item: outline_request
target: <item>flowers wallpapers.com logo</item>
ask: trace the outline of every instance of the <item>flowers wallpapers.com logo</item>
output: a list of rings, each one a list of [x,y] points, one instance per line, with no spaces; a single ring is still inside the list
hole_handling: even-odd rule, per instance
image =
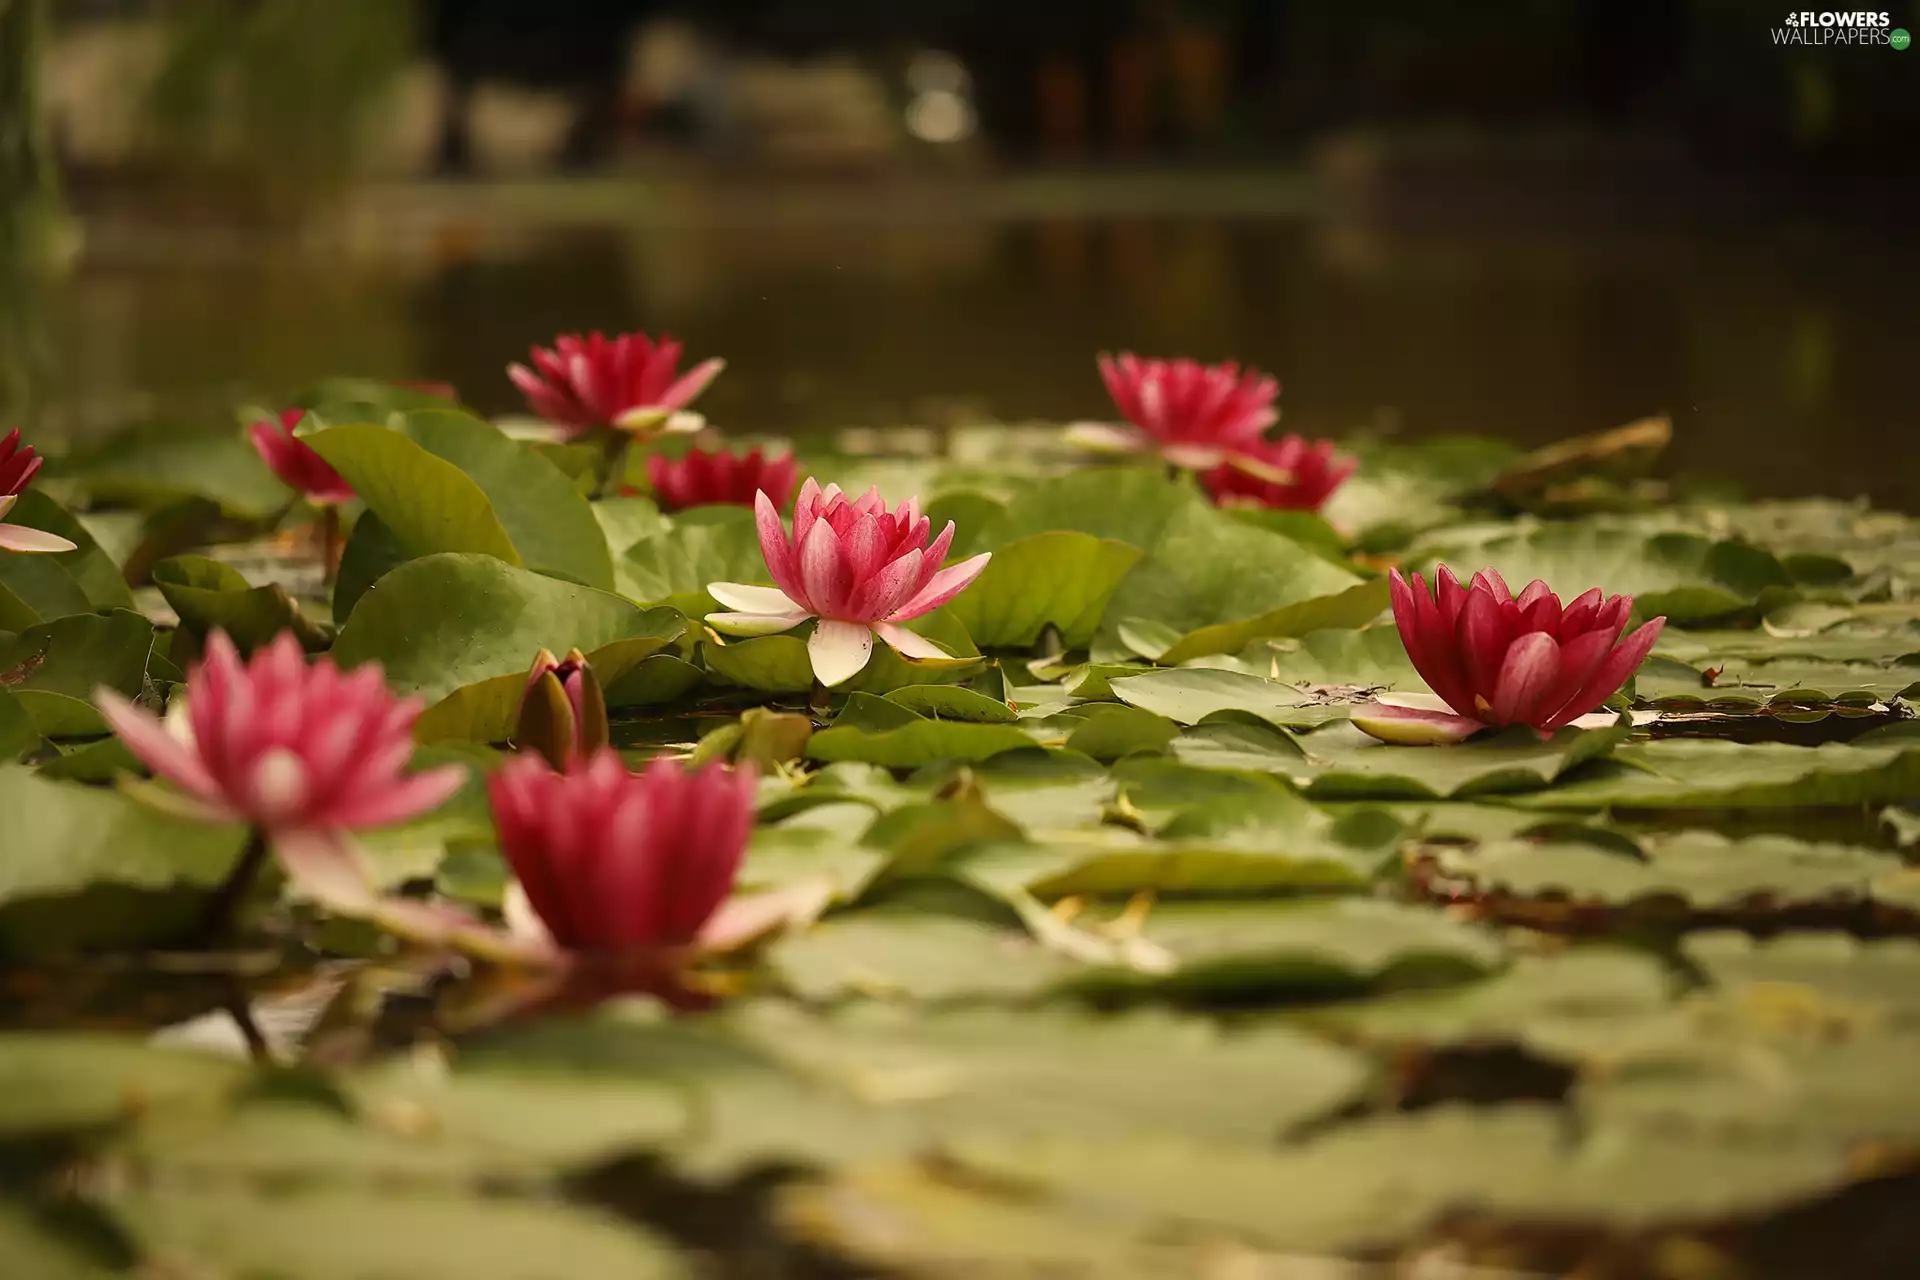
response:
[[[1882,11],[1795,11],[1787,14],[1783,24],[1771,31],[1775,45],[1881,45],[1903,50],[1909,46],[1910,36],[1906,30],[1893,27],[1890,13]]]

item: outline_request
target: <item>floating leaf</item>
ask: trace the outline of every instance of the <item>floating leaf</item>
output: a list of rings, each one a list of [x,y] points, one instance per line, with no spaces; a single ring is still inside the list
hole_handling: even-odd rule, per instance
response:
[[[422,713],[413,731],[420,742],[455,740],[493,743],[510,739],[526,687],[526,670],[531,664],[530,656],[520,671],[511,671],[458,688]],[[689,625],[684,616],[668,608],[642,611],[630,624],[633,634],[600,646],[587,656],[610,707],[633,706],[659,689],[641,684],[638,668],[655,656],[672,657],[663,651],[680,648]],[[699,671],[682,662],[696,683]],[[669,679],[666,689],[682,683],[679,679]]]
[[[876,733],[853,727],[833,727],[817,732],[808,743],[808,758],[824,762],[859,761],[896,769],[916,768],[940,760],[982,760],[998,753],[1033,746],[1033,739],[1023,731],[1010,725],[935,720],[916,717],[915,722]]]
[[[1067,530],[1032,535],[999,547],[981,576],[947,607],[963,623],[976,642],[990,649],[1030,647],[1049,625],[1057,631],[1062,645],[1069,649],[1083,648],[1090,643],[1117,585],[1141,557],[1141,550],[1126,543]]]
[[[551,1274],[618,1276],[635,1280],[682,1280],[688,1274],[683,1260],[633,1224],[604,1213],[546,1199],[518,1199],[455,1189],[410,1189],[399,1192],[378,1186],[310,1188],[280,1194],[234,1185],[172,1187],[162,1185],[128,1196],[120,1208],[150,1257],[163,1266],[218,1266],[225,1275],[274,1276],[283,1280],[338,1280],[342,1277],[403,1276],[420,1280],[524,1280],[530,1258]]]
[[[1339,898],[1312,902],[1180,902],[1160,904],[1146,917],[1140,938],[1163,961],[1136,971],[1114,969],[1090,973],[1079,985],[1100,992],[1154,992],[1189,997],[1326,996],[1376,988],[1441,985],[1482,975],[1504,963],[1505,951],[1495,935],[1415,907],[1375,900]]]
[[[406,414],[401,427],[406,436],[424,449],[456,465],[485,495],[525,567],[608,589],[615,587],[613,565],[606,538],[585,498],[571,479],[542,454],[505,436],[494,426],[464,413],[443,408],[414,410]],[[448,546],[445,550],[483,549]]]
[[[5,517],[7,522],[56,534],[76,544],[74,551],[7,558],[40,560],[58,566],[76,583],[94,610],[102,612],[117,608],[133,609],[134,599],[116,561],[101,548],[85,525],[38,488],[31,488],[18,495]]]
[[[239,1086],[247,1072],[243,1064],[204,1054],[157,1047],[137,1037],[92,1033],[54,1032],[0,1032],[0,1134],[10,1138],[89,1131],[130,1120],[151,1107],[213,1104]]]
[[[1545,740],[1525,726],[1443,747],[1413,747],[1382,744],[1348,725],[1333,726],[1299,739],[1263,723],[1224,719],[1190,728],[1174,746],[1174,754],[1185,762],[1219,768],[1254,768],[1278,773],[1317,799],[1455,798],[1552,788],[1561,795],[1575,784],[1558,785],[1563,775],[1615,749],[1628,731],[1619,727],[1585,730],[1564,727]]]
[[[1113,760],[1136,753],[1159,753],[1179,734],[1178,726],[1167,717],[1132,706],[1100,706],[1093,708],[1067,738],[1065,748],[1101,760]]]
[[[203,636],[215,629],[224,630],[244,654],[268,643],[283,630],[292,630],[308,652],[324,648],[329,637],[319,625],[305,617],[288,590],[278,582],[255,589],[235,568],[203,556],[183,555],[163,560],[152,568],[153,581],[184,626]]]
[[[854,996],[935,1000],[963,997],[1019,997],[1036,995],[1076,966],[1072,961],[1040,947],[1029,935],[964,918],[906,911],[881,909],[845,913],[822,921],[805,932],[782,941],[771,950],[769,961],[786,986],[803,999],[817,1001]]]
[[[756,533],[752,511],[742,508],[719,508],[698,522],[679,520],[669,529],[640,539],[625,551],[618,566],[622,593],[646,603],[670,604],[696,618],[722,608],[705,590],[711,582],[772,583]]]
[[[538,649],[562,653],[574,647],[590,653],[611,642],[675,624],[670,615],[646,611],[611,593],[547,577],[482,554],[439,554],[411,561],[388,573],[366,593],[336,639],[332,655],[344,666],[381,661],[389,684],[401,694],[417,694],[432,704],[467,684],[516,672],[523,676]]]
[[[1585,776],[1511,802],[1537,808],[1597,809],[1609,806],[1651,809],[1737,809],[1851,805],[1887,802],[1920,793],[1920,738],[1868,734],[1852,743],[1829,743],[1813,747],[1682,738],[1623,745]]]
[[[1495,913],[1507,916],[1521,910],[1535,923],[1564,904],[1572,923],[1596,924],[1582,912],[1661,904],[1671,913],[1718,916],[1728,913],[1761,914],[1807,907],[1846,909],[1869,901],[1873,880],[1901,868],[1900,859],[1858,847],[1766,835],[1734,840],[1710,831],[1646,834],[1637,839],[1638,855],[1589,842],[1513,840],[1489,843],[1468,849],[1439,845],[1434,855],[1434,871],[1447,882],[1449,896],[1466,894],[1496,897]]]
[[[1330,715],[1339,715],[1314,695],[1287,684],[1232,670],[1193,667],[1155,671],[1111,680],[1110,686],[1114,696],[1134,707],[1153,712],[1181,724],[1193,725],[1223,710],[1243,711],[1280,725],[1303,727],[1319,724]]]
[[[132,947],[168,939],[185,924],[207,888],[218,883],[240,853],[245,833],[238,826],[206,825],[164,815],[113,791],[48,780],[20,767],[0,767],[0,812],[11,814],[10,854],[0,865],[0,955],[85,950],[105,946]]]
[[[446,552],[468,552],[490,556],[517,567],[523,562],[486,492],[457,466],[399,432],[370,423],[330,427],[302,438],[345,478],[409,556],[420,557]]]
[[[1161,628],[1180,637],[1164,648],[1140,654],[1168,666],[1211,653],[1233,653],[1262,636],[1301,634],[1331,627],[1358,626],[1374,618],[1388,604],[1385,580],[1365,582],[1283,536],[1249,528],[1215,509],[1195,506],[1175,514],[1145,558],[1124,578],[1109,607],[1096,659],[1112,648],[1122,622],[1141,635],[1144,628]]]

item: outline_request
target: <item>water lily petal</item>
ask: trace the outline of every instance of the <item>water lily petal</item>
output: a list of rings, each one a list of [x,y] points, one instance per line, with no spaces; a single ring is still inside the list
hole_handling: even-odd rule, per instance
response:
[[[1500,724],[1531,723],[1542,701],[1557,679],[1561,669],[1560,645],[1552,636],[1542,631],[1533,631],[1515,638],[1506,652],[1491,699],[1493,720]]]
[[[890,646],[905,657],[912,659],[945,659],[952,656],[934,642],[893,622],[881,622],[874,625],[873,630]]]
[[[768,614],[735,612],[717,612],[706,615],[705,622],[722,634],[744,637],[753,637],[775,634],[789,630],[815,615],[799,610],[793,610],[785,613]]]
[[[19,525],[0,523],[0,548],[23,553],[56,553],[76,550],[76,544],[66,538],[34,528]]]
[[[749,613],[772,614],[804,610],[805,606],[777,588],[746,584],[717,582],[706,584],[707,591],[715,600],[731,609]]]
[[[221,805],[222,795],[219,786],[192,746],[170,731],[160,719],[136,705],[119,693],[104,686],[95,690],[94,702],[109,725],[128,748],[157,774],[168,779],[209,804]]]
[[[271,838],[272,849],[292,885],[306,897],[331,909],[357,914],[368,912],[378,902],[372,879],[358,846],[345,831],[307,828],[274,833]]]
[[[1150,438],[1137,430],[1112,424],[1088,421],[1070,424],[1065,431],[1066,442],[1091,451],[1115,454],[1136,454],[1146,451],[1151,445]]]
[[[816,678],[824,685],[831,687],[843,683],[864,669],[871,657],[874,635],[870,628],[862,624],[833,620],[821,620],[808,642],[810,660]]]
[[[907,621],[927,613],[950,600],[974,581],[984,569],[991,558],[991,553],[981,553],[936,573],[916,595],[892,614],[891,621]]]
[[[1475,719],[1447,712],[1372,703],[1356,709],[1351,717],[1353,725],[1376,739],[1398,745],[1441,745],[1459,742],[1488,726]]]
[[[469,775],[462,765],[449,764],[407,775],[396,782],[384,785],[364,798],[339,806],[334,815],[342,824],[354,828],[383,826],[416,818],[441,806],[464,786]]]

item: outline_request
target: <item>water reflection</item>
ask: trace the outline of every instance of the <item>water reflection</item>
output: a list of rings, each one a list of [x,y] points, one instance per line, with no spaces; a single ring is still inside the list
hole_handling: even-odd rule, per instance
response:
[[[1280,372],[1288,424],[1319,432],[1395,429],[1414,436],[1477,431],[1535,443],[1666,409],[1676,416],[1680,468],[1734,476],[1759,494],[1864,493],[1887,505],[1920,506],[1915,480],[1896,467],[1905,399],[1900,370],[1912,309],[1887,283],[1884,251],[1840,237],[1773,231],[1753,234],[1415,231],[1318,218],[871,216],[784,217],[701,219],[697,209],[635,225],[512,233],[446,220],[395,233],[372,254],[305,253],[284,245],[184,253],[110,238],[86,263],[55,317],[62,368],[61,420],[84,432],[130,414],[206,416],[221,396],[245,388],[269,394],[332,372],[449,379],[485,410],[517,407],[502,368],[531,342],[574,328],[671,328],[695,355],[725,354],[731,367],[702,403],[719,423],[745,430],[794,431],[970,417],[1071,418],[1105,411],[1091,356],[1106,347],[1236,358]]]

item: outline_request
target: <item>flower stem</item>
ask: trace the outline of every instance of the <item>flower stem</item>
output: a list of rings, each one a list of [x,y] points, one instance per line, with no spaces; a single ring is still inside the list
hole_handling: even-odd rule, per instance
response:
[[[606,472],[598,497],[617,496],[623,489],[633,437],[629,433],[608,427],[604,443]]]
[[[273,1059],[270,1047],[252,1012],[250,999],[244,983],[237,975],[228,978],[228,990],[225,1008],[239,1030],[246,1044],[250,1058],[257,1064],[271,1064]]]
[[[269,847],[265,831],[255,827],[245,848],[207,905],[200,919],[196,936],[201,945],[210,947],[222,941],[231,932],[238,907],[255,880],[268,855]]]

